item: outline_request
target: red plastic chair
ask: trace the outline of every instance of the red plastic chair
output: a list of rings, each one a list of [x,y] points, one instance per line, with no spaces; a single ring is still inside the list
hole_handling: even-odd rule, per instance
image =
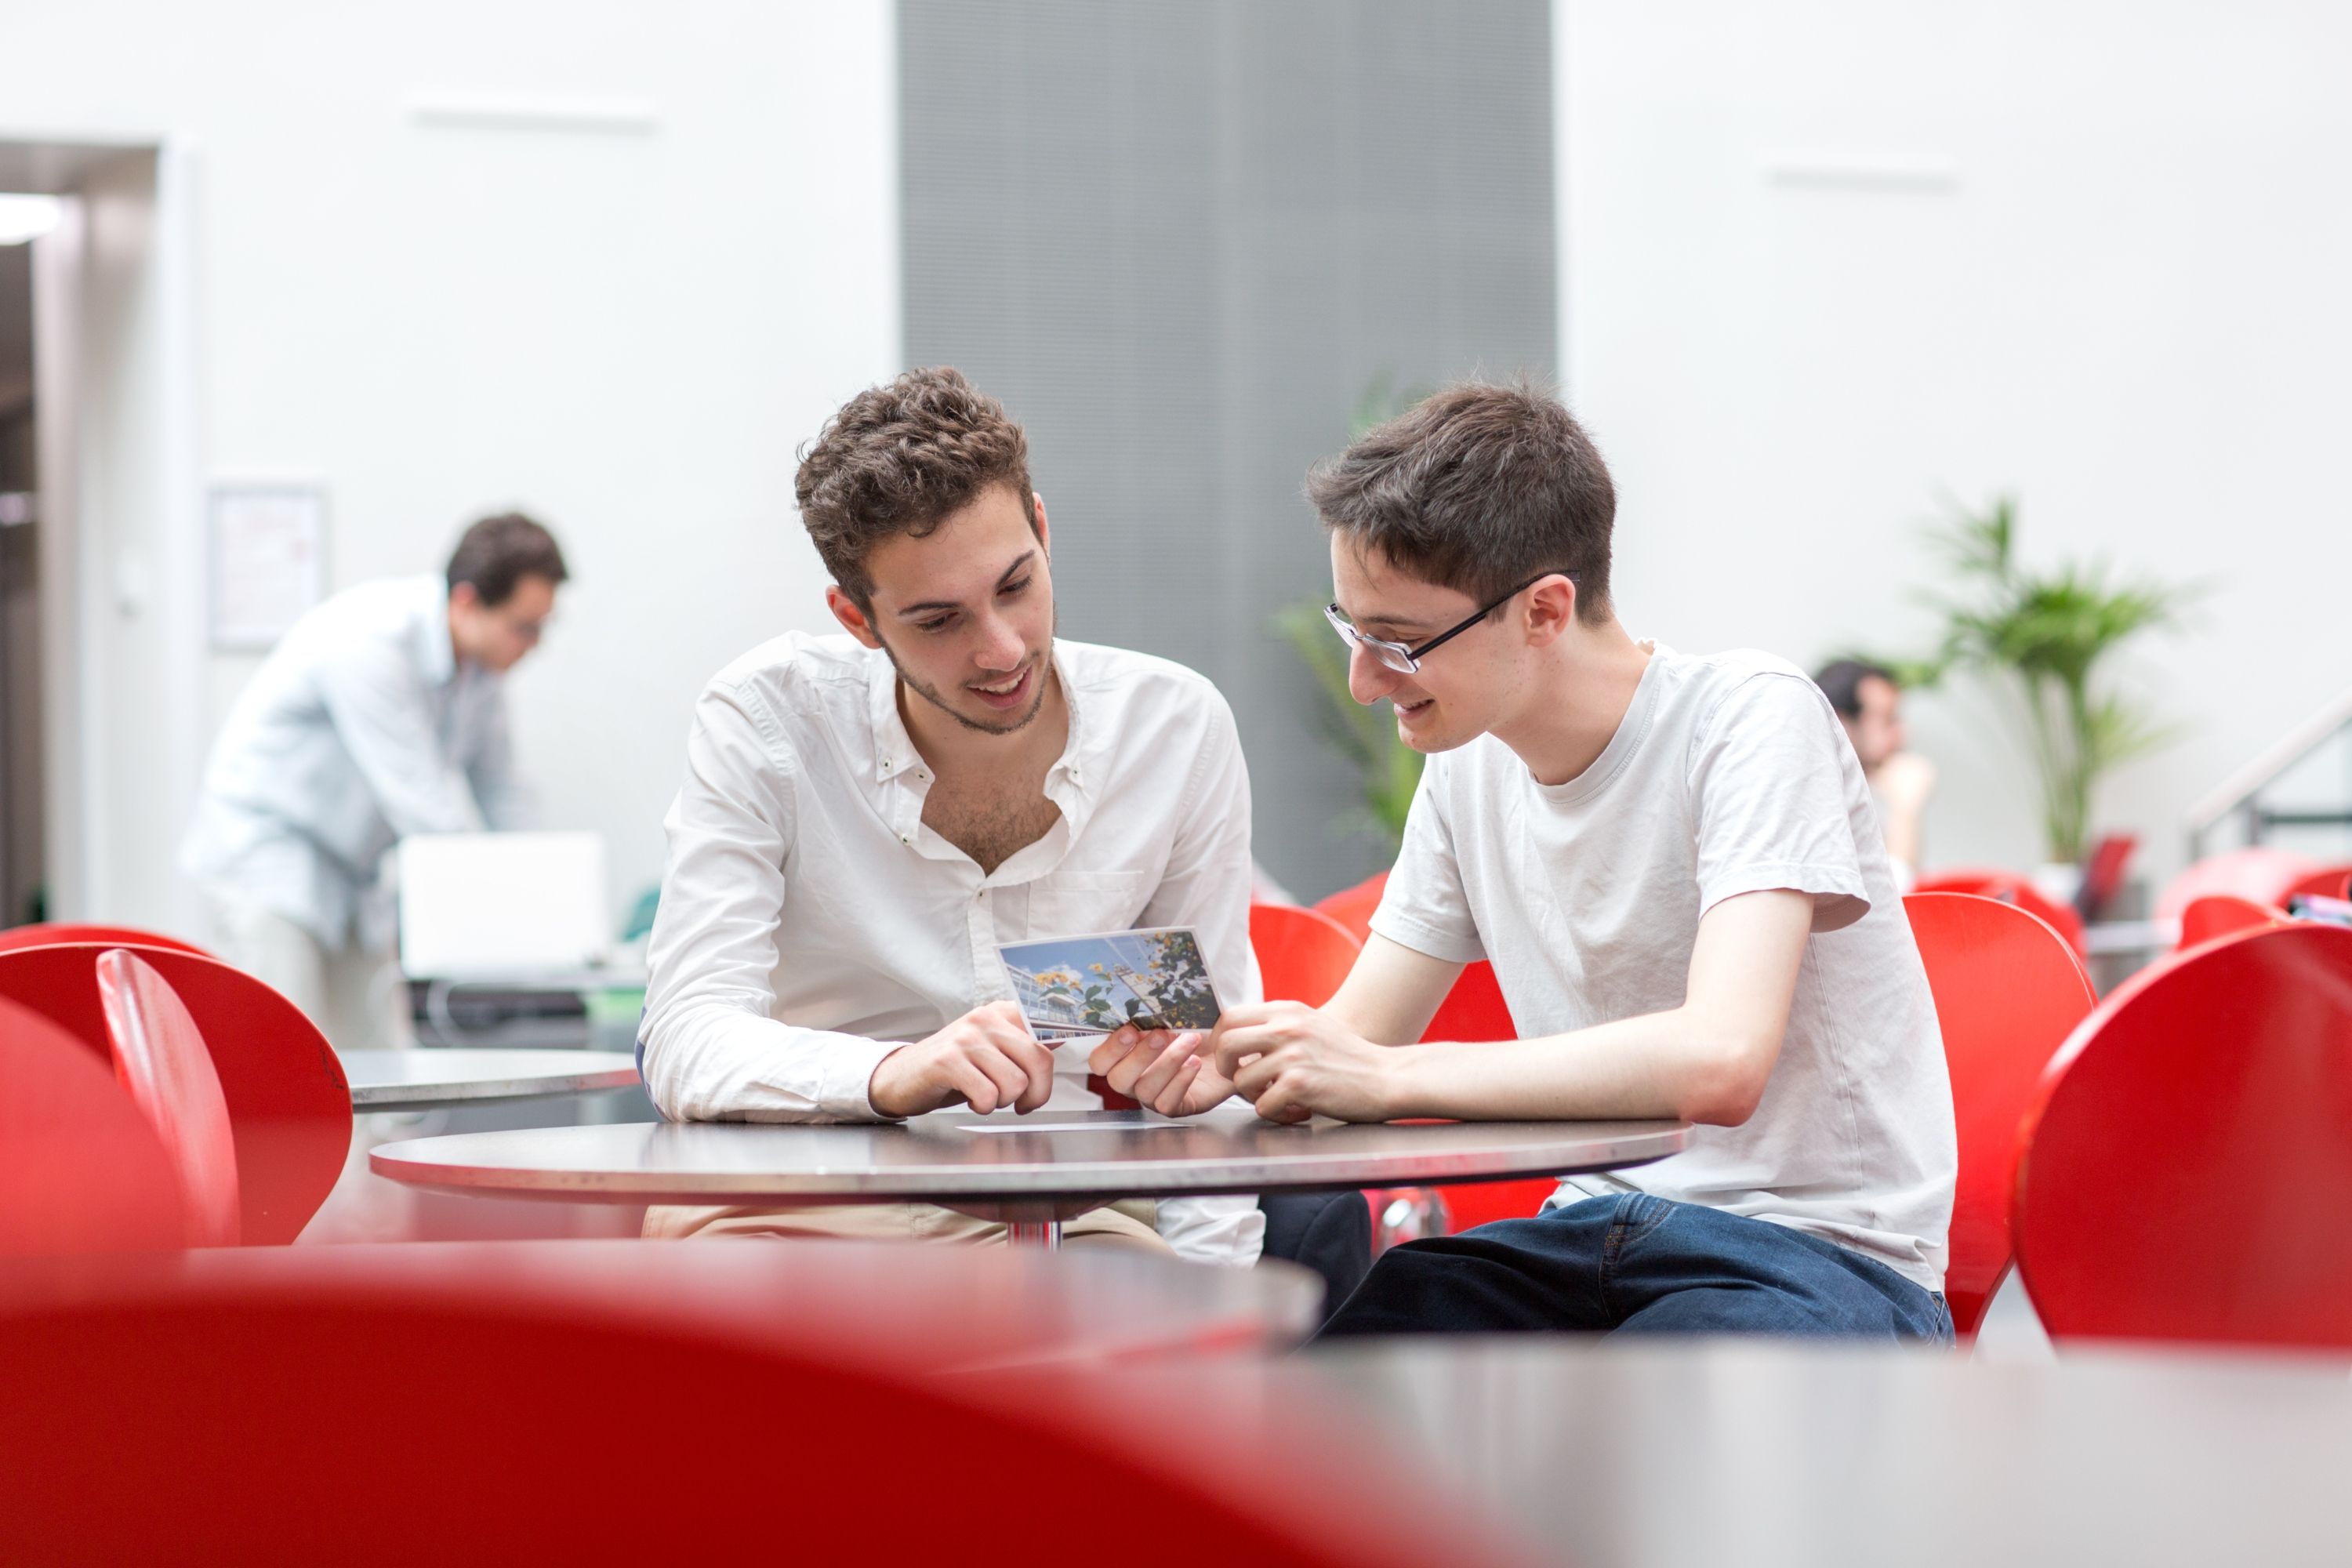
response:
[[[2284,909],[2287,900],[2299,896],[2314,896],[2337,898],[2352,897],[2352,868],[2338,865],[2325,868],[2301,879],[2285,889],[2280,900],[2280,908]]]
[[[1920,879],[1913,891],[1974,894],[2017,906],[2044,921],[2056,931],[2078,956],[2087,956],[2087,940],[2083,919],[2074,908],[2053,901],[2022,875],[1997,868],[1969,868],[1950,869]]]
[[[2283,910],[2232,895],[2213,893],[2192,900],[2180,912],[2180,935],[2175,950],[2184,950],[2221,935],[2283,923],[2286,918]]]
[[[1905,899],[1905,907],[1935,1001],[1954,1100],[1958,1163],[1945,1290],[1958,1333],[1970,1336],[2012,1262],[2010,1211],[2021,1121],[2049,1061],[2096,1003],[2081,959],[2051,925],[2020,908],[1975,895],[1926,892]]]
[[[170,936],[132,928],[98,924],[52,922],[25,925],[0,931],[0,952],[24,948],[70,943],[100,942],[116,946],[155,947],[211,956],[195,945]]]
[[[1481,960],[1466,966],[1423,1033],[1423,1039],[1464,1042],[1504,1041],[1518,1037],[1491,963]],[[1555,1179],[1538,1178],[1443,1186],[1435,1189],[1445,1201],[1451,1230],[1457,1232],[1492,1220],[1530,1216],[1559,1185]],[[1328,897],[1316,906],[1363,940],[1369,937],[1370,915],[1377,910],[1389,874],[1385,872]]]
[[[409,1565],[425,1542],[436,1557],[464,1563],[656,1563],[691,1556],[810,1563],[1019,1562],[1043,1568],[1116,1563],[1151,1568],[1395,1568],[1520,1562],[1485,1522],[1335,1418],[1265,1398],[1255,1369],[1192,1368],[1179,1380],[1092,1368],[941,1375],[905,1365],[901,1341],[846,1312],[713,1313],[694,1299],[688,1248],[648,1242],[630,1272],[570,1289],[488,1261],[478,1270],[340,1269],[339,1247],[203,1254],[176,1268],[89,1268],[69,1283],[0,1278],[0,1561],[304,1561]],[[814,1507],[723,1507],[680,1514],[681,1500],[773,1497],[781,1477]],[[941,1323],[987,1304],[984,1276],[936,1297]],[[954,1472],[920,1486],[877,1455],[936,1456]],[[583,1486],[583,1455],[629,1453],[620,1482]],[[693,1422],[689,1440],[647,1443],[647,1434],[677,1430],[683,1395]],[[824,1269],[830,1247],[809,1247],[802,1267]]]
[[[239,1233],[246,1245],[290,1242],[320,1206],[341,1172],[353,1125],[349,1089],[339,1061],[324,1037],[296,1005],[258,980],[214,959],[174,950],[130,949],[162,976],[194,1020],[217,1075],[234,1134],[240,1195]],[[97,978],[97,962],[108,946],[68,943],[0,953],[0,996],[16,1001],[60,1025],[103,1058],[113,1051]]]
[[[1318,1008],[1334,994],[1352,967],[1361,947],[1360,940],[1330,916],[1316,910],[1286,905],[1252,905],[1250,911],[1249,936],[1260,967],[1266,1000],[1296,1000]]]
[[[2161,920],[2179,919],[2194,899],[2210,895],[2229,894],[2271,907],[2283,908],[2290,889],[2323,869],[2319,863],[2305,857],[2267,846],[2256,846],[2208,857],[2189,866],[2168,884],[2157,901],[2155,915]]]
[[[183,1003],[154,968],[130,950],[105,951],[97,960],[97,978],[119,1080],[155,1131],[172,1162],[188,1221],[188,1239],[191,1246],[236,1246],[239,1237],[239,1194],[234,1139],[226,1100],[201,1033]]]
[[[0,1000],[0,1258],[179,1247],[183,1241],[183,1210],[171,1166],[155,1135],[106,1069],[83,1043],[42,1016],[14,1003]]]
[[[2135,976],[2105,998],[2047,1068],[2025,1121],[2013,1218],[2020,1268],[2038,1313],[2054,1339],[2114,1338],[2352,1349],[2352,928],[2298,922],[2229,935]]]

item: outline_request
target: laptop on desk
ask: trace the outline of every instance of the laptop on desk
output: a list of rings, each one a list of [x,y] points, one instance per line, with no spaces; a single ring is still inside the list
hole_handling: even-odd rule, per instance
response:
[[[403,840],[397,852],[401,967],[412,979],[482,983],[560,982],[598,965],[608,955],[608,901],[603,837],[593,833],[493,833],[412,836]]]

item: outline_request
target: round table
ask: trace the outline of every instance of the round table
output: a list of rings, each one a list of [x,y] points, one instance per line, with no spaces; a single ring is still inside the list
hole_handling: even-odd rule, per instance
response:
[[[337,1053],[350,1086],[354,1112],[415,1110],[485,1101],[564,1096],[635,1087],[639,1079],[634,1058],[629,1053],[556,1049],[420,1048],[402,1050],[358,1050]]]
[[[1014,1243],[1057,1246],[1061,1221],[1118,1199],[1455,1183],[1617,1169],[1661,1159],[1684,1147],[1687,1124],[1663,1121],[1350,1124],[1323,1120],[1286,1127],[1263,1121],[1244,1106],[1230,1105],[1202,1118],[1176,1121],[1140,1111],[1043,1111],[1025,1118],[945,1110],[889,1124],[635,1123],[459,1134],[384,1144],[370,1156],[377,1173],[420,1187],[486,1194],[654,1205],[923,1201],[1007,1224]]]

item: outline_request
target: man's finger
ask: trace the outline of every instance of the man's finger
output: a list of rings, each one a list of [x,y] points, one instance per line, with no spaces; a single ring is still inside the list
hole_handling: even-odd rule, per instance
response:
[[[1276,1030],[1263,1025],[1257,1025],[1229,1031],[1222,1027],[1217,1032],[1217,1041],[1213,1054],[1215,1064],[1221,1073],[1234,1079],[1244,1058],[1255,1055],[1265,1055],[1276,1044]]]
[[[1198,1059],[1194,1054],[1199,1038],[1198,1035],[1180,1034],[1170,1037],[1164,1047],[1147,1066],[1137,1080],[1135,1088],[1128,1092],[1139,1100],[1156,1105],[1158,1097],[1169,1082],[1187,1061]]]
[[[1227,1075],[1234,1083],[1237,1090],[1255,1102],[1271,1087],[1279,1077],[1286,1063],[1274,1056],[1260,1056],[1244,1064],[1236,1073]]]
[[[948,1059],[945,1065],[947,1076],[956,1091],[977,1113],[985,1114],[992,1112],[999,1101],[996,1085],[968,1055],[959,1052]]]
[[[1108,1036],[1090,1051],[1088,1060],[1089,1071],[1099,1075],[1105,1073],[1136,1046],[1141,1033],[1131,1025],[1122,1025]]]
[[[994,1107],[1012,1105],[1027,1087],[1027,1075],[1009,1058],[991,1044],[980,1043],[968,1053],[968,1058],[989,1080],[995,1090]]]
[[[1299,1100],[1300,1083],[1297,1074],[1278,1078],[1256,1100],[1257,1114],[1264,1120],[1287,1124],[1306,1120],[1312,1113]]]
[[[1027,1087],[1015,1098],[1015,1110],[1024,1114],[1033,1111],[1045,1104],[1052,1093],[1054,1063],[1050,1049],[1033,1039],[1025,1039],[1006,1053],[1015,1065],[1028,1076]]]
[[[1205,1059],[1197,1055],[1188,1057],[1171,1080],[1162,1089],[1151,1103],[1154,1110],[1164,1115],[1175,1116],[1184,1114],[1187,1098],[1193,1085],[1205,1067]]]

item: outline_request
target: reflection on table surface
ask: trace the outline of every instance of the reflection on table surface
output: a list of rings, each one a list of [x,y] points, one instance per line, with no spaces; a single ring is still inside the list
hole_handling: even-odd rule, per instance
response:
[[[400,1179],[433,1184],[670,1195],[898,1195],[1104,1193],[1246,1192],[1286,1186],[1401,1184],[1626,1167],[1680,1150],[1689,1130],[1674,1121],[1494,1122],[1355,1125],[1324,1121],[1277,1127],[1236,1106],[1192,1121],[1140,1125],[1117,1112],[1059,1113],[1021,1132],[972,1131],[975,1122],[996,1128],[1016,1120],[944,1111],[898,1124],[834,1125],[667,1122],[551,1129],[412,1141],[376,1151],[377,1168]]]

